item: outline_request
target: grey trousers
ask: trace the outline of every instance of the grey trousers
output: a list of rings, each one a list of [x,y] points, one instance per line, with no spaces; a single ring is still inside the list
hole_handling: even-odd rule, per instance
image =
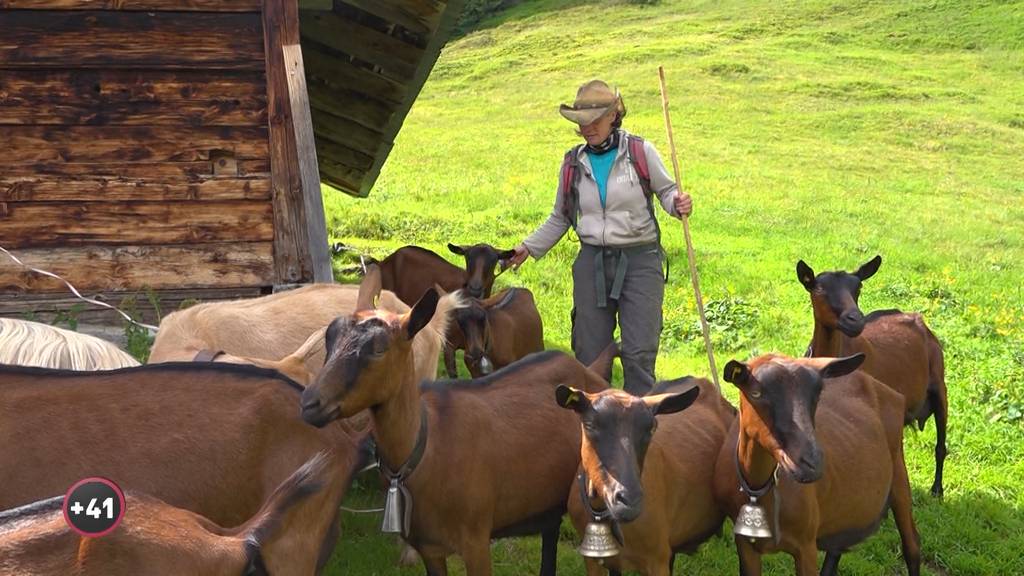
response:
[[[625,390],[637,396],[645,394],[652,389],[663,318],[662,313],[665,280],[662,271],[661,251],[657,244],[652,244],[622,249],[600,247],[583,244],[573,266],[572,346],[577,360],[588,365],[612,342],[617,320],[620,328],[621,352]],[[610,373],[602,375],[610,379]]]

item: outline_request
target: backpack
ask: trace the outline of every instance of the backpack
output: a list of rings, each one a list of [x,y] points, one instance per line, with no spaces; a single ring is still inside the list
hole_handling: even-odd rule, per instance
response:
[[[578,189],[579,167],[578,156],[579,150],[585,145],[581,144],[572,148],[565,154],[560,172],[561,212],[569,221],[575,231],[578,221]],[[666,265],[664,281],[668,281],[668,261],[661,244],[661,235],[660,226],[656,217],[652,199],[653,193],[651,186],[649,169],[644,149],[644,138],[630,134],[627,138],[627,157],[639,177],[641,187],[646,197],[648,209],[656,230],[658,246]]]

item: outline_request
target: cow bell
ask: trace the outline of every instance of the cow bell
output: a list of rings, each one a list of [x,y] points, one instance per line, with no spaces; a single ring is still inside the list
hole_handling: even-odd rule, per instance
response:
[[[493,372],[493,365],[489,358],[486,355],[481,358],[480,365],[480,369],[482,374],[489,374]]]
[[[404,509],[405,505],[403,495],[398,486],[398,480],[394,478],[391,482],[386,495],[381,530],[384,533],[392,533],[401,534],[403,530]]]
[[[744,504],[741,508],[734,524],[734,533],[735,535],[747,538],[753,543],[756,539],[772,539],[772,534],[764,508],[758,504],[755,498],[751,498],[750,503]]]
[[[578,551],[582,556],[590,558],[605,558],[615,556],[619,554],[619,546],[614,536],[610,525],[606,522],[589,522],[585,527],[583,538]]]

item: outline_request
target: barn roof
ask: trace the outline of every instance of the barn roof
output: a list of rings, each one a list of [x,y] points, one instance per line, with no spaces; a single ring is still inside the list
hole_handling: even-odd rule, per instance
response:
[[[451,32],[465,0],[299,0],[301,42],[321,180],[351,195],[367,196],[376,180],[405,118]]]

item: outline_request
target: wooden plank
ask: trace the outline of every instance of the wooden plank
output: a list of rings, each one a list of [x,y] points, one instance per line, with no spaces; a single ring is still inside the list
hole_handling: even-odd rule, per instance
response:
[[[251,242],[270,241],[274,236],[272,207],[269,202],[219,201],[215,202],[126,202],[4,203],[8,213],[0,218],[0,245],[9,248],[29,248],[79,246],[94,244],[128,245],[141,244],[172,244],[232,241]]]
[[[225,150],[240,159],[263,159],[268,157],[267,129],[263,127],[182,127],[168,126],[156,127],[80,126],[74,127],[0,126],[0,140],[3,144],[3,153],[0,157],[0,172],[4,171],[2,165],[73,163],[187,162],[210,159],[210,150]]]
[[[322,82],[314,81],[307,84],[311,107],[315,108],[352,121],[380,133],[390,120],[394,107],[365,96],[360,93],[344,89],[330,87]]]
[[[318,157],[321,162],[331,161],[337,163],[343,164],[365,172],[370,169],[374,161],[374,157],[352,149],[340,143],[335,142],[317,135],[316,140],[316,144],[318,152]]]
[[[189,181],[198,181],[203,178],[213,176],[211,161],[202,161],[146,163],[84,163],[80,164],[52,163],[5,165],[0,161],[0,171],[8,177],[66,176],[103,177],[133,179],[183,179]],[[260,177],[269,178],[270,168],[268,159],[237,160],[239,177]]]
[[[78,201],[108,202],[131,201],[214,201],[237,200],[271,200],[270,185],[268,178],[206,178],[195,181],[158,179],[75,178],[42,176],[38,177],[0,177],[0,202]]]
[[[31,249],[19,250],[16,256],[28,265],[57,274],[82,291],[129,290],[147,287],[154,289],[268,285],[273,284],[273,246],[271,242],[199,244],[188,246],[95,246]],[[63,282],[29,271],[3,256],[0,260],[0,292],[68,292]]]
[[[328,53],[324,48],[304,36],[302,44],[307,77],[307,82],[311,78],[324,83],[333,89],[353,91],[390,104],[400,104],[407,95],[407,90],[401,83],[364,68],[349,63],[346,58]]]
[[[269,120],[269,143],[272,177],[276,284],[301,282],[311,280],[313,276],[308,248],[303,207],[303,196],[291,109],[282,46],[299,43],[299,25],[297,4],[290,0],[264,0],[264,21]]]
[[[269,291],[258,287],[234,287],[180,290],[162,290],[151,292],[143,289],[119,292],[115,291],[102,292],[95,295],[96,299],[121,307],[125,306],[125,300],[129,298],[135,300],[137,312],[142,315],[142,321],[153,324],[159,324],[159,317],[148,300],[150,293],[157,298],[161,313],[165,315],[170,312],[178,309],[186,302],[203,302],[255,297]],[[85,307],[77,316],[80,322],[85,323],[121,326],[124,321],[116,312],[86,304],[70,295],[54,294],[36,294],[6,293],[0,295],[0,316],[11,317],[23,317],[29,312],[40,321],[49,322],[57,311],[68,311],[74,307]]]
[[[340,16],[332,12],[310,12],[304,11],[300,14],[302,34],[321,44],[381,67],[395,77],[402,79],[410,78],[414,75],[423,51],[417,47],[374,29]]]
[[[333,0],[298,0],[298,6],[300,10],[329,10],[333,9]]]
[[[0,68],[35,67],[71,68],[95,67],[104,68],[209,68],[243,70],[262,70],[264,63],[260,18],[258,14],[234,13],[81,11],[48,11],[16,10],[0,12],[0,28],[3,32],[3,40],[0,44]]]
[[[192,71],[74,70],[9,70],[0,75],[0,124],[27,125],[127,125],[266,126],[266,86],[263,74],[256,72],[235,74],[222,72]]]
[[[380,132],[374,131],[347,119],[338,117],[319,109],[313,109],[312,113],[314,128],[316,135],[345,145],[350,148],[371,156],[375,156],[382,145],[386,145]]]
[[[392,23],[397,24],[418,35],[425,36],[431,33],[436,24],[437,18],[436,11],[432,18],[424,18],[422,13],[418,14],[409,9],[410,5],[418,3],[401,0],[338,0],[344,3],[379,17]]]
[[[290,103],[290,108],[303,195],[306,232],[314,282],[325,282],[330,283],[334,281],[330,255],[328,251],[327,231],[321,192],[316,150],[303,64],[301,48],[299,44],[289,44],[282,47],[282,53],[285,65]]]
[[[259,0],[0,0],[0,9],[49,10],[112,10],[135,11],[191,11],[214,12],[259,12],[261,5]]]
[[[328,159],[320,163],[319,165],[323,181],[344,192],[351,195],[358,196],[361,189],[362,182],[366,172]]]

